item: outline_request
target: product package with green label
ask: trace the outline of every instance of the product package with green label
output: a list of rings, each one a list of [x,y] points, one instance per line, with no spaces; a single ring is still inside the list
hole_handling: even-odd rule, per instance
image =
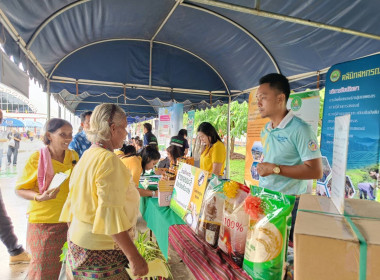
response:
[[[243,268],[253,279],[262,280],[282,280],[286,269],[286,258],[288,242],[288,237],[291,224],[291,213],[294,206],[295,198],[294,196],[285,195],[279,192],[274,191],[254,186],[251,186],[251,195],[246,198],[245,203],[245,210],[249,215],[249,226],[245,249]]]

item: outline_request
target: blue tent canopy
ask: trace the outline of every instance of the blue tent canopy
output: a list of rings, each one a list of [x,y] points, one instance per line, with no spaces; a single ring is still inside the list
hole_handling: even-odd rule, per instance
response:
[[[23,121],[25,127],[34,128],[41,128],[44,126],[40,123],[32,120],[26,119],[27,120],[22,120],[22,123]]]
[[[13,56],[16,63],[22,63],[30,75],[49,87],[50,92],[60,96],[73,112],[79,113],[84,110],[92,110],[98,103],[113,102],[120,104],[130,115],[140,115],[152,116],[157,114],[157,107],[168,102],[181,102],[189,109],[225,103],[234,100],[242,101],[247,99],[246,93],[258,85],[259,78],[267,73],[280,72],[291,80],[292,89],[300,90],[322,86],[327,68],[334,64],[380,52],[380,30],[377,24],[380,6],[376,0],[307,1],[299,0],[290,1],[274,0],[261,1],[235,0],[214,1],[210,0],[177,1],[173,0],[127,0],[59,0],[54,1],[2,0],[0,4],[3,13],[0,17],[2,28],[0,33],[6,53]]]
[[[11,118],[5,118],[1,124],[1,126],[12,127],[25,127],[24,123],[21,121],[17,119]]]

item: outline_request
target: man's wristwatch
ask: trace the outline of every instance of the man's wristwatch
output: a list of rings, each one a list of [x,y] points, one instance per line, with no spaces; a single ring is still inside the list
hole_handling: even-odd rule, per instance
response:
[[[152,197],[155,197],[156,192],[154,191],[152,191]]]
[[[277,165],[273,168],[273,173],[275,174],[279,174],[281,171],[280,167],[281,166]]]

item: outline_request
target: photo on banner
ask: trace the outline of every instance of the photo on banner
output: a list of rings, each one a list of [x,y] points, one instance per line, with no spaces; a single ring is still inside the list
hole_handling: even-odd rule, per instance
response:
[[[170,204],[170,208],[181,218],[195,231],[197,227],[201,208],[208,179],[208,172],[190,165],[180,162],[176,179]]]
[[[259,176],[257,170],[257,164],[262,161],[263,148],[260,135],[261,131],[264,126],[270,120],[267,118],[261,118],[258,108],[256,97],[256,93],[257,89],[253,89],[249,95],[248,108],[248,117],[247,128],[246,149],[245,172],[244,179],[247,185],[259,185]]]
[[[269,118],[261,118],[257,105],[256,94],[256,90],[253,90],[250,94],[249,99],[247,133],[246,155],[245,176],[245,182],[249,185],[259,185],[259,176],[257,170],[257,164],[263,160],[263,148],[260,135],[261,131],[270,120]],[[319,115],[320,98],[319,94],[319,90],[308,90],[308,91],[292,93],[290,95],[287,104],[287,108],[292,111],[294,115],[302,119],[310,125],[315,133],[317,134]]]
[[[364,58],[335,65],[330,68],[326,75],[326,85],[321,138],[321,151],[323,158],[323,177],[324,181],[321,180],[317,183],[325,189],[318,194],[329,196],[331,189],[331,166],[333,166],[333,143],[334,135],[335,117],[349,114],[351,116],[346,174],[345,195],[346,198],[359,198],[380,201],[379,181],[380,143],[380,93],[380,55],[372,55]]]

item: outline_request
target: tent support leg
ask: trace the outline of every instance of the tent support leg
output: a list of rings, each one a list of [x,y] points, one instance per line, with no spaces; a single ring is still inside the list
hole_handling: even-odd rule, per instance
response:
[[[227,123],[227,149],[226,166],[226,178],[229,179],[230,179],[230,141],[231,143],[230,138],[230,112],[231,96],[229,96],[228,108]]]
[[[47,120],[49,121],[51,117],[51,105],[50,100],[51,96],[50,89],[50,81],[48,78],[47,83],[47,90],[46,94],[47,98]]]

